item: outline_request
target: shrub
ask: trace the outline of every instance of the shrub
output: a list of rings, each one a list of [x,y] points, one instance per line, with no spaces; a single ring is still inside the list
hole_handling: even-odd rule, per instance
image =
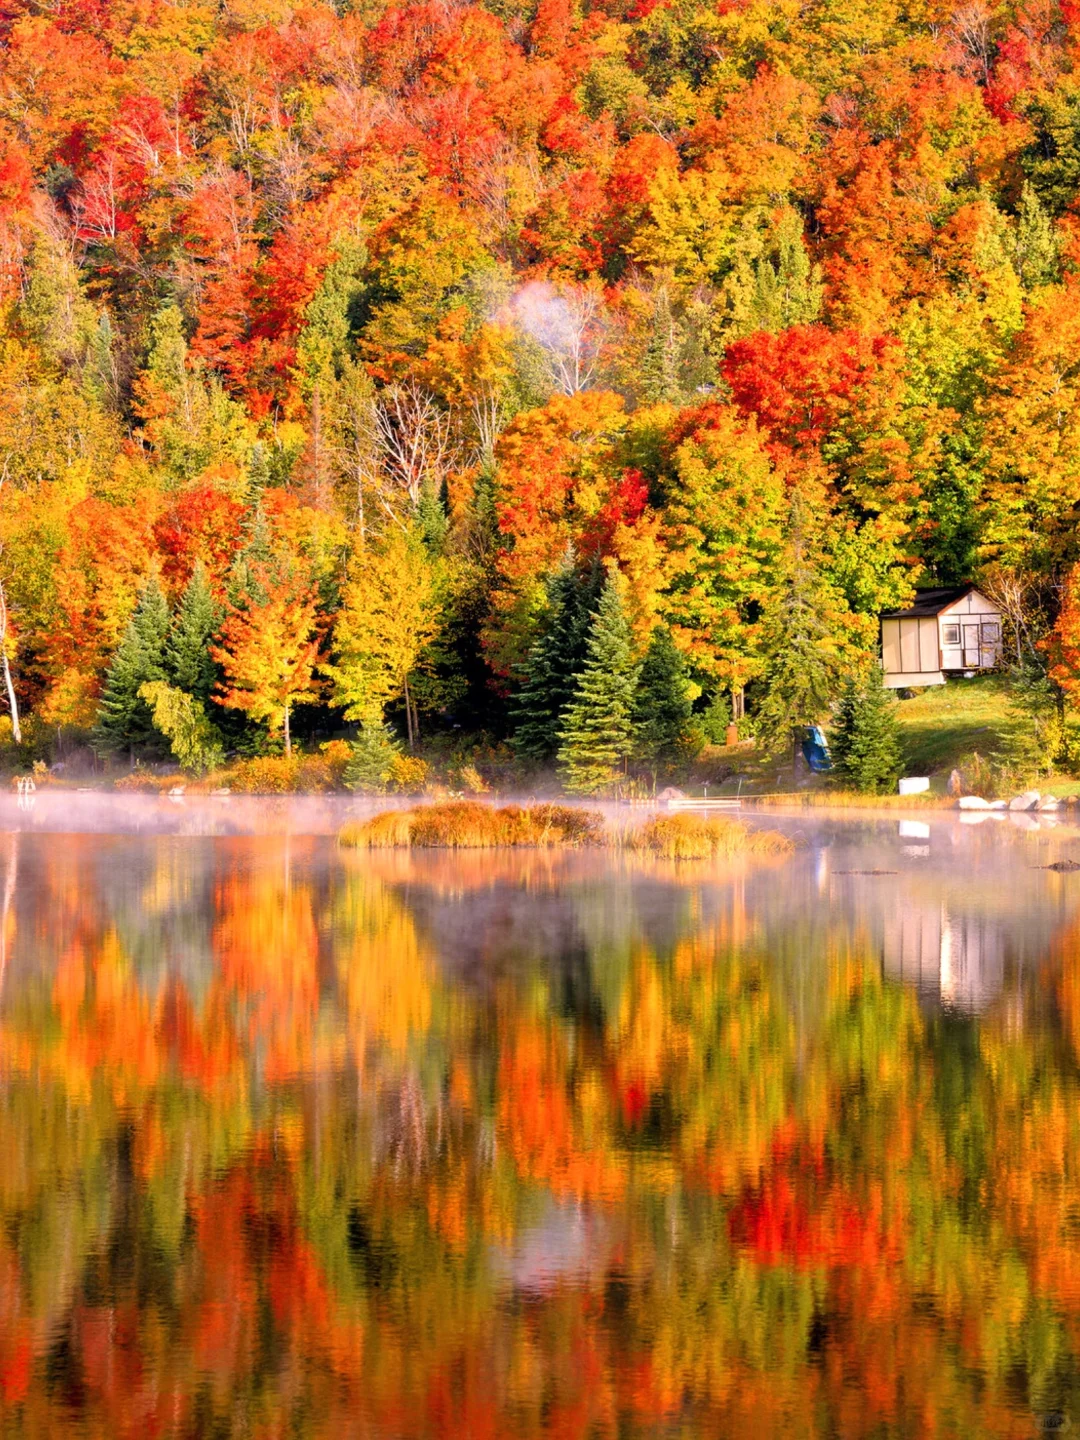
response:
[[[283,794],[297,792],[302,756],[295,754],[291,756],[280,755],[256,757],[241,761],[235,765],[229,775],[229,782],[232,788],[243,793],[264,794]]]
[[[146,682],[139,687],[138,696],[150,708],[154,727],[169,743],[174,757],[184,771],[195,774],[203,774],[221,765],[224,752],[220,733],[207,716],[201,701],[189,694],[160,680]]]
[[[487,793],[490,788],[473,764],[469,763],[460,766],[457,773],[457,780],[460,788],[466,793],[472,795],[481,795]]]
[[[399,752],[394,756],[390,766],[389,787],[400,793],[412,795],[423,793],[428,781],[429,767],[421,757]]]

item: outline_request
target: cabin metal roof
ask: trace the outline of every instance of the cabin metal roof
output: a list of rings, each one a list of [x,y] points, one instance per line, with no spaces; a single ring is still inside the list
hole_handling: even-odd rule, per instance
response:
[[[906,609],[882,612],[880,619],[889,619],[931,617],[938,615],[947,608],[976,590],[976,586],[970,583],[959,586],[917,589],[913,605]]]

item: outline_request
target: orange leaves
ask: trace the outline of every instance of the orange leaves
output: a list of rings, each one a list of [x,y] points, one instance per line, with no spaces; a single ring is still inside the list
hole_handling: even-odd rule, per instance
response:
[[[546,1186],[556,1196],[612,1202],[622,1194],[626,1183],[625,1161],[609,1149],[606,1125],[597,1125],[608,1104],[598,1077],[584,1073],[573,1084],[568,1071],[567,1058],[557,1030],[541,1025],[523,1025],[507,1038],[500,1057],[498,1126],[502,1139],[523,1175]]]

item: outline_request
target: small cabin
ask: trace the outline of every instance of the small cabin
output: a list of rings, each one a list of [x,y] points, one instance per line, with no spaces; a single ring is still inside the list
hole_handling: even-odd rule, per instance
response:
[[[1000,609],[973,585],[964,586],[918,590],[911,608],[887,612],[881,616],[882,662],[885,686],[892,689],[943,684],[948,674],[964,674],[992,669],[1001,662],[1002,620]]]

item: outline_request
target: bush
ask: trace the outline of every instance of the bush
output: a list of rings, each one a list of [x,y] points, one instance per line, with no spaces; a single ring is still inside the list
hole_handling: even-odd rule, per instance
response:
[[[390,766],[389,787],[399,793],[413,795],[422,794],[428,784],[429,766],[421,757],[400,752],[394,756]]]
[[[457,771],[457,782],[460,789],[471,795],[481,795],[487,793],[490,788],[473,764],[462,764]]]
[[[227,774],[230,787],[242,793],[263,794],[280,794],[295,793],[299,787],[301,757],[297,754],[288,757],[283,755],[256,757],[238,762]]]

